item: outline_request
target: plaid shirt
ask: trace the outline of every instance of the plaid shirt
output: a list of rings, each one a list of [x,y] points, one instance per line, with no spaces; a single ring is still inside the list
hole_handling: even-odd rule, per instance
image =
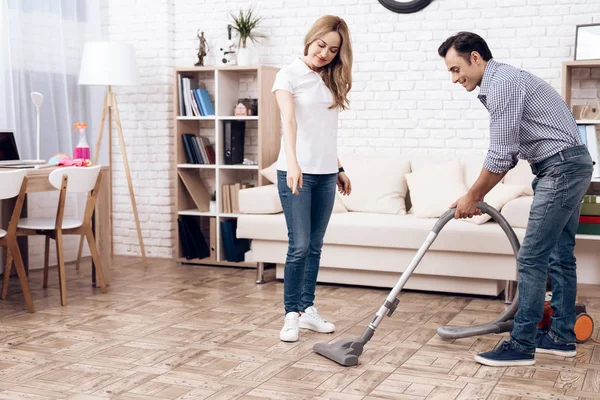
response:
[[[583,144],[573,115],[560,95],[545,81],[525,71],[490,59],[485,68],[478,97],[490,114],[490,146],[483,167],[492,173],[503,173],[516,166],[519,157],[534,164],[565,149]]]

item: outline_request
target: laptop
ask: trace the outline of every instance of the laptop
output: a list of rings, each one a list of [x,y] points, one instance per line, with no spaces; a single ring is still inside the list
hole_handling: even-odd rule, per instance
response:
[[[38,165],[45,164],[45,160],[21,160],[14,136],[14,132],[0,132],[0,168],[32,168]]]

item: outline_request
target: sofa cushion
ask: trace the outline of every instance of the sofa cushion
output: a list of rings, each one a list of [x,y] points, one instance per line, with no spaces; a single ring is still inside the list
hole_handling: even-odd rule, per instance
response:
[[[459,161],[456,159],[446,163],[436,164],[431,165],[427,168],[422,168],[407,174],[406,177],[410,192],[412,207],[412,212],[416,217],[423,218],[436,218],[448,210],[451,205],[459,198],[468,191],[464,183],[463,170]]]
[[[434,225],[439,220],[418,218],[411,214],[401,215],[391,215],[371,213],[348,212],[341,214],[332,214],[324,239],[324,244],[329,244],[391,248],[417,249],[421,247]],[[499,254],[512,254],[512,249],[502,229],[494,222],[481,225],[469,224],[456,220],[451,220],[444,227],[432,245],[431,249],[451,251]],[[281,213],[274,215],[243,215],[238,218],[237,237],[261,240],[288,241],[287,230],[284,217]],[[507,268],[515,266],[507,265]]]
[[[240,214],[269,214],[280,213],[283,211],[276,184],[270,184],[272,185],[267,185],[249,188],[240,190],[238,194]]]
[[[473,154],[458,156],[450,154],[436,154],[434,155],[418,155],[412,156],[410,160],[411,164],[411,171],[414,172],[434,166],[442,164],[446,164],[456,159],[458,159],[462,167],[463,175],[465,186],[469,189],[475,182],[479,176],[485,159],[485,155]]]
[[[507,173],[504,178],[503,183],[507,184],[524,185],[526,186],[526,190],[524,194],[528,196],[533,196],[532,182],[535,177],[531,170],[529,163],[525,160],[520,160],[515,167],[509,171]]]
[[[526,228],[528,222],[530,210],[533,200],[533,196],[522,196],[506,203],[501,212],[512,228]]]
[[[270,166],[260,170],[259,173],[265,178],[272,183],[276,184],[277,182],[277,171],[276,166],[277,162],[272,163]]]
[[[277,187],[278,186],[274,184],[256,187],[240,190],[238,195],[239,199],[240,214],[269,214],[280,213],[283,211]],[[336,192],[336,196],[332,213],[343,213],[348,211],[341,202],[340,199],[340,194]]]
[[[460,157],[460,160],[463,167],[463,171],[464,181],[467,189],[470,189],[476,181],[480,175],[483,165],[485,159],[485,155],[468,155]]]
[[[339,157],[346,172],[351,181],[352,191],[351,196],[341,196],[342,204],[350,211],[379,213],[384,214],[406,214],[405,198],[407,194],[407,187],[405,176],[410,170],[410,165],[408,159],[393,157],[377,157],[359,154],[344,154]]]
[[[484,197],[484,201],[489,205],[499,211],[510,201],[516,199],[524,193],[526,189],[526,185],[514,185],[499,183]],[[464,221],[477,224],[482,224],[490,220],[492,217],[488,214],[484,214],[462,220]]]

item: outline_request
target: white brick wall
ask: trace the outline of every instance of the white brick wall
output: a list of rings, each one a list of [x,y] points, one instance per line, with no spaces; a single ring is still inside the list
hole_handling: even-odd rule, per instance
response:
[[[459,30],[469,30],[481,34],[488,42],[495,58],[528,70],[545,79],[560,91],[562,61],[573,60],[576,24],[600,23],[600,0],[436,0],[422,12],[406,15],[392,13],[373,0],[259,0],[255,10],[263,17],[262,30],[269,37],[260,47],[262,65],[284,66],[302,52],[304,34],[315,19],[324,14],[335,14],[344,18],[351,29],[354,50],[353,85],[351,110],[341,114],[339,142],[341,152],[376,152],[384,154],[421,153],[483,153],[487,147],[488,114],[473,93],[466,93],[461,87],[452,85],[444,64],[437,54],[437,48],[446,37]],[[174,176],[168,171],[172,158],[172,71],[174,67],[190,67],[196,62],[197,46],[196,30],[203,30],[211,48],[205,64],[214,66],[220,45],[226,38],[227,10],[237,11],[250,5],[248,1],[186,0],[119,1],[113,0],[110,4],[108,33],[111,39],[128,41],[136,46],[142,77],[142,86],[117,90],[124,130],[148,254],[167,257],[171,255],[173,231],[171,215],[174,198]],[[139,254],[124,174],[115,140],[115,252],[122,254]],[[600,76],[598,71],[582,70],[573,85],[576,103],[599,96]]]
[[[174,42],[174,19],[175,1],[151,0],[142,2],[134,0],[111,0],[108,9],[108,39],[130,43],[135,46],[141,83],[138,87],[115,87],[134,190],[147,257],[171,257],[174,241],[172,218],[175,176],[171,170],[173,148],[172,129],[172,90],[174,61],[172,50]],[[115,128],[113,124],[113,196],[114,248],[115,254],[141,255],[124,167]]]

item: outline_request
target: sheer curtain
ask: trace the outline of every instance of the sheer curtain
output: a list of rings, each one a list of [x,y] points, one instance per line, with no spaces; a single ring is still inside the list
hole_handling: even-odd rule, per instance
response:
[[[40,110],[40,158],[46,160],[59,152],[72,156],[79,135],[73,131],[73,123],[82,121],[88,124],[87,141],[93,148],[102,104],[104,88],[77,85],[83,45],[87,41],[104,39],[102,29],[106,26],[105,9],[101,8],[100,0],[5,0],[0,2],[1,31],[0,36],[0,130],[14,131],[21,159],[35,159],[37,151],[36,110],[31,98],[31,92],[40,92],[44,98]],[[45,193],[29,197],[28,216],[54,216],[56,211],[55,193]],[[43,241],[30,240],[30,267],[38,268],[43,260]],[[82,214],[85,198],[67,198],[67,214],[73,216]],[[75,237],[65,244],[67,259],[73,259],[78,241]],[[107,149],[104,150],[101,160],[106,159]]]

